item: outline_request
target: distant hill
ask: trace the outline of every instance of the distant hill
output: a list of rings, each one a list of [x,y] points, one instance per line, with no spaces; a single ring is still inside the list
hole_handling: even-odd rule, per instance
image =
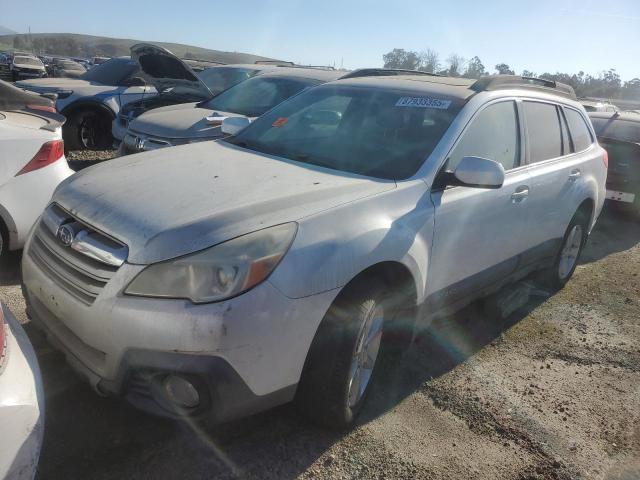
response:
[[[16,33],[16,32],[8,28],[1,25],[0,26],[0,35],[11,35]]]
[[[120,56],[129,55],[129,47],[142,41],[138,40],[113,38],[80,34],[64,33],[43,33],[39,34],[0,34],[0,49],[15,49],[32,51],[35,53],[88,58],[96,56]],[[225,63],[253,63],[259,60],[275,60],[270,58],[245,53],[220,51],[182,44],[162,42],[148,41],[151,43],[165,47],[179,57],[184,58],[192,58]]]

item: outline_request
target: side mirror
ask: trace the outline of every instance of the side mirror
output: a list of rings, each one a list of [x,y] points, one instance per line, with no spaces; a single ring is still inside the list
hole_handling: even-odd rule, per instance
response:
[[[139,87],[146,86],[146,82],[143,78],[139,77],[132,77],[130,78],[125,80],[124,82],[124,86],[130,87],[134,87],[141,86]]]
[[[222,121],[221,128],[222,133],[229,135],[235,135],[241,131],[250,124],[250,120],[246,117],[227,117]]]
[[[505,174],[503,166],[498,162],[480,157],[469,156],[463,157],[453,172],[454,182],[457,185],[479,188],[489,188],[494,189],[499,188],[503,185],[505,178]]]

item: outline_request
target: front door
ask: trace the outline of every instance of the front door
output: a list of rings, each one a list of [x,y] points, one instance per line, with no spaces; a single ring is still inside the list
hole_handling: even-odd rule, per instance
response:
[[[526,227],[528,215],[529,172],[523,161],[520,123],[515,101],[509,100],[489,104],[477,113],[456,143],[443,169],[452,171],[464,156],[476,156],[494,160],[502,164],[506,172],[504,185],[496,190],[461,186],[448,187],[443,190],[431,192],[435,210],[434,237],[428,279],[428,293],[431,302],[443,305],[463,301],[488,286],[503,279],[515,270],[518,265],[518,257],[526,247]]]

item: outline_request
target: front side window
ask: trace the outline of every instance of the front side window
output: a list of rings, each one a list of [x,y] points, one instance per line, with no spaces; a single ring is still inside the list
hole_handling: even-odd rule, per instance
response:
[[[586,149],[591,145],[593,141],[590,130],[581,114],[575,110],[566,107],[564,110],[575,152],[580,152]]]
[[[454,170],[462,158],[466,156],[474,156],[493,160],[502,164],[505,170],[511,169],[518,165],[520,153],[519,144],[519,130],[515,102],[511,101],[506,101],[490,105],[481,111],[473,120],[463,133],[461,138],[454,148],[447,163],[446,169],[450,171]]]
[[[387,179],[405,179],[415,174],[433,150],[459,111],[461,105],[454,100],[443,99],[425,92],[420,93],[328,85],[311,89],[285,102],[261,117],[235,137],[226,140],[240,146],[264,153],[276,155],[298,162],[326,167],[341,171]]]
[[[296,79],[258,76],[240,83],[218,95],[203,105],[206,108],[239,114],[251,117],[258,117],[275,106],[306,88],[318,84],[318,80],[306,79]]]
[[[524,101],[523,106],[529,144],[529,162],[533,163],[559,157],[563,155],[561,132],[557,107],[552,104],[538,102]]]

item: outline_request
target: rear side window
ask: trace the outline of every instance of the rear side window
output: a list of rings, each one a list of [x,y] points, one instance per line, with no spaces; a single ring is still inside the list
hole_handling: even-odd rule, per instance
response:
[[[573,143],[574,151],[579,152],[585,150],[592,144],[593,140],[590,131],[581,114],[573,109],[564,108],[566,118]]]
[[[475,156],[493,160],[502,164],[506,171],[518,165],[519,157],[519,137],[518,122],[514,101],[506,101],[490,105],[479,113],[462,135],[460,140],[453,150],[447,163],[447,170],[453,171],[464,156]]]
[[[527,129],[529,145],[529,162],[533,163],[559,157],[563,155],[562,146],[562,139],[558,113],[555,105],[545,103],[525,101],[523,106]]]

